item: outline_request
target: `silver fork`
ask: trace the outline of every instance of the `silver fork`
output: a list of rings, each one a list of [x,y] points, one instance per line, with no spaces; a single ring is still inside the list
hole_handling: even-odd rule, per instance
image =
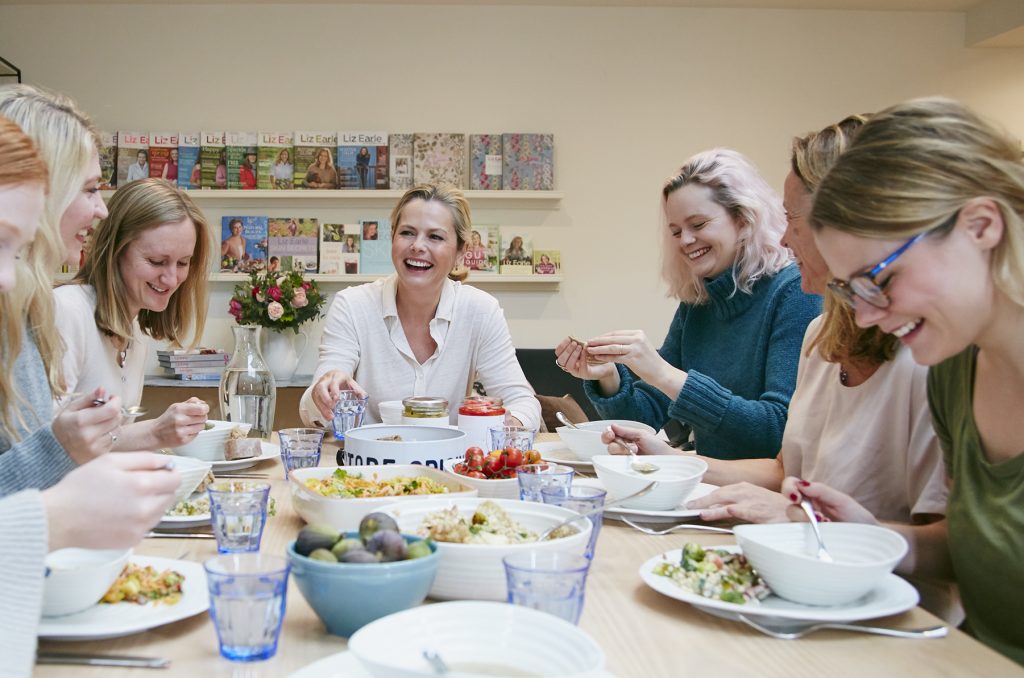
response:
[[[788,640],[798,639],[817,630],[826,629],[842,630],[902,638],[919,639],[942,638],[948,634],[948,628],[942,625],[916,629],[899,629],[855,624],[835,623],[808,623],[796,621],[775,620],[771,622],[755,621],[742,614],[737,616],[739,620],[764,634],[777,639]]]
[[[656,530],[643,526],[632,521],[622,516],[621,520],[630,526],[645,534],[658,536],[670,534],[676,531],[685,530],[704,531],[727,534],[734,534],[731,529],[695,524],[679,524],[660,530]]]

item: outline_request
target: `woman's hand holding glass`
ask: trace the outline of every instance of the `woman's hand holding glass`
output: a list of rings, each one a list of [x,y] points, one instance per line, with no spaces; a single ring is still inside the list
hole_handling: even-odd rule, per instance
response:
[[[56,440],[76,463],[83,464],[110,451],[117,438],[118,431],[122,421],[121,412],[121,399],[115,395],[106,401],[104,389],[98,387],[95,391],[79,395],[68,402],[57,414],[52,423],[52,430]],[[102,404],[94,404],[99,400]]]
[[[366,397],[367,393],[350,375],[341,370],[331,370],[323,375],[313,387],[311,394],[314,403],[325,422],[331,422],[334,416],[334,406],[338,398],[339,392],[347,390],[355,391],[362,397]]]

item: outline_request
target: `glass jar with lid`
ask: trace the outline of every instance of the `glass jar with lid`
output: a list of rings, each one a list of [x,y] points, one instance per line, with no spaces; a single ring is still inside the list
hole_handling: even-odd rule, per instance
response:
[[[416,396],[402,399],[403,409],[402,424],[407,425],[432,426],[449,426],[449,404],[446,399],[432,396]]]
[[[458,410],[458,428],[467,434],[467,448],[475,446],[488,451],[490,444],[489,428],[503,426],[505,422],[506,411],[500,398],[488,396],[467,396]]]

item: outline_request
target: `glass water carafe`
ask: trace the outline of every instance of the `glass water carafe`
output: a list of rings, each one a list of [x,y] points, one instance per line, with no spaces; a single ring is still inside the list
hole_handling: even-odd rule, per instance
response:
[[[219,388],[221,418],[228,421],[252,424],[248,437],[269,439],[272,433],[276,402],[276,383],[259,350],[259,326],[232,326],[235,342],[234,351],[222,377]]]

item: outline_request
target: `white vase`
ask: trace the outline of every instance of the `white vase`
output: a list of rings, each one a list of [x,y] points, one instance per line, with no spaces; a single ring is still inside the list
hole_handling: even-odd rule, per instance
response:
[[[278,382],[288,382],[294,375],[301,355],[305,349],[308,338],[305,333],[296,334],[289,330],[283,332],[279,332],[267,329],[263,333],[265,346],[262,352],[264,360]]]

